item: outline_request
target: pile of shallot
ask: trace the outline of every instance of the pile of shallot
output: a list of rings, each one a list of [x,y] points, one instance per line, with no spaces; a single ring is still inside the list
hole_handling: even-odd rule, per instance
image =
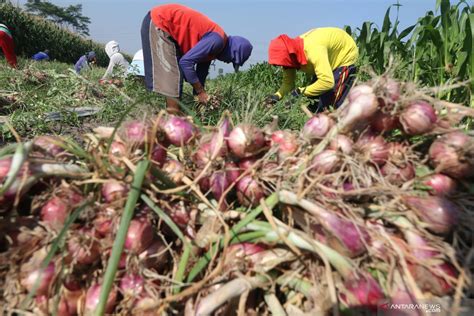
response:
[[[58,136],[40,136],[28,142],[11,145],[0,150],[0,312],[66,316],[112,314],[135,315],[177,314],[192,315],[223,315],[237,311],[247,314],[324,314],[347,310],[363,311],[373,315],[384,304],[437,303],[450,312],[459,307],[464,298],[472,298],[471,272],[472,267],[474,196],[474,138],[459,126],[448,125],[450,112],[463,106],[441,102],[405,84],[384,76],[352,88],[345,103],[337,111],[316,114],[305,123],[301,131],[278,130],[275,123],[262,128],[248,122],[235,123],[227,112],[216,127],[197,126],[191,119],[161,113],[157,117],[127,122],[117,129],[102,126],[83,136],[81,144]]]

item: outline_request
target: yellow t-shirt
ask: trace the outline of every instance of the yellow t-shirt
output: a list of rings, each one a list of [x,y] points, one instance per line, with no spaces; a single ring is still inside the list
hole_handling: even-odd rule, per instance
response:
[[[334,87],[334,81],[333,72],[336,68],[353,65],[356,63],[358,56],[358,49],[355,42],[350,35],[343,30],[338,28],[326,27],[328,28],[317,28],[300,35],[304,42],[304,52],[308,63],[299,69],[304,72],[309,79],[316,75],[318,79],[314,83],[301,89],[305,96],[313,97],[321,95]],[[283,73],[283,79],[282,84],[277,94],[281,98],[295,88],[296,69],[285,69]]]

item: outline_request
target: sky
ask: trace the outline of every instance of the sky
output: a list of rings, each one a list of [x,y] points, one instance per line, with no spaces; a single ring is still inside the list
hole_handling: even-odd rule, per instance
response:
[[[243,36],[249,39],[254,47],[252,55],[244,68],[250,65],[267,59],[267,50],[270,40],[279,35],[284,33],[294,37],[316,27],[332,26],[341,27],[348,25],[354,28],[361,26],[364,21],[371,21],[381,26],[387,8],[391,5],[397,3],[397,0],[184,0],[179,2],[203,13],[222,26],[227,34]],[[83,7],[83,15],[91,17],[90,32],[91,38],[99,42],[105,43],[110,40],[115,40],[120,43],[122,50],[132,55],[141,48],[140,28],[143,18],[149,10],[155,6],[171,2],[165,1],[133,0],[85,0],[81,1],[69,0],[49,0],[54,4],[62,6],[81,3]],[[401,30],[413,24],[429,10],[435,10],[436,0],[400,0],[399,17]],[[216,68],[210,72],[223,67],[226,73],[231,67],[220,62],[216,62]],[[392,8],[392,17],[395,18],[397,8]],[[27,1],[17,1],[21,5]]]

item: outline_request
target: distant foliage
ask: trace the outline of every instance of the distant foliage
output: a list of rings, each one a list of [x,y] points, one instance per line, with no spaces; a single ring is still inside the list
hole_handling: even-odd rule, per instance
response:
[[[412,80],[426,86],[439,86],[452,83],[456,81],[468,81],[474,77],[474,38],[473,34],[474,22],[474,12],[472,4],[467,1],[462,0],[453,5],[449,0],[436,0],[437,12],[429,11],[414,24],[403,30],[399,30],[398,9],[401,5],[397,3],[388,9],[381,27],[370,21],[364,22],[361,27],[354,30],[347,26],[345,30],[354,37],[358,44],[360,55],[359,65],[369,65],[378,73],[383,73],[387,68],[390,56],[395,57],[397,65],[397,76],[405,80]],[[441,93],[438,97],[452,101],[474,106],[474,82],[470,88],[460,88]],[[391,10],[394,6],[397,10],[396,20],[391,20]]]
[[[88,26],[91,22],[89,18],[82,15],[82,4],[74,5],[70,5],[66,7],[60,7],[48,1],[32,0],[28,0],[25,6],[27,11],[33,14],[49,20],[62,27],[67,27],[83,35],[89,35],[89,30]]]
[[[97,55],[99,65],[103,66],[107,66],[109,60],[104,50],[104,45],[86,39],[51,22],[24,12],[20,9],[8,3],[0,4],[0,22],[5,24],[11,28],[16,45],[16,50],[19,55],[31,56],[40,50],[49,49],[51,58],[64,62],[71,63],[75,63],[79,57],[89,51],[94,50]]]

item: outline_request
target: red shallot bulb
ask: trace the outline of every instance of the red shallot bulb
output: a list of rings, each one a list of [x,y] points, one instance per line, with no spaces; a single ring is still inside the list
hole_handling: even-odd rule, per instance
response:
[[[459,218],[461,212],[457,205],[456,205],[444,197],[432,196],[425,197],[409,196],[405,196],[403,199],[404,203],[410,208],[419,216],[432,232],[439,234],[444,234],[449,233],[458,222]]]
[[[111,208],[107,208],[104,210],[99,212],[97,216],[94,220],[94,226],[95,230],[101,238],[102,237],[106,237],[112,232],[114,217],[116,214],[115,210]]]
[[[111,144],[109,153],[108,157],[109,157],[110,162],[116,165],[120,165],[121,161],[121,158],[125,156],[127,152],[126,145],[119,141],[113,141]]]
[[[38,287],[35,292],[37,296],[45,295],[48,293],[49,289],[53,282],[55,274],[55,264],[51,262],[42,272],[40,268],[28,271],[25,276],[21,280],[21,285],[29,292],[31,292],[38,278],[40,279]]]
[[[377,133],[380,133],[389,132],[399,127],[399,118],[395,115],[385,113],[379,110],[375,114],[372,119],[370,126],[373,131]]]
[[[230,179],[226,176],[226,172],[224,171],[217,171],[212,174],[210,180],[211,188],[214,198],[219,201],[224,193],[228,188],[231,184]]]
[[[353,272],[345,281],[343,290],[341,294],[341,299],[350,307],[360,307],[367,308],[371,310],[376,310],[380,301],[385,298],[383,291],[377,281],[368,273],[357,273]]]
[[[277,146],[278,150],[278,158],[280,162],[292,156],[297,152],[298,148],[297,137],[289,131],[284,131],[280,130],[272,133],[271,138],[272,145]]]
[[[368,234],[365,228],[335,214],[336,213],[326,212],[320,212],[319,221],[330,236],[327,236],[329,244],[337,251],[347,256],[352,258],[360,255],[366,251],[366,245],[370,239]]]
[[[394,103],[399,100],[400,94],[400,83],[390,78],[388,78],[385,84],[385,87],[386,93],[389,99],[388,101],[392,103]]]
[[[325,174],[331,173],[335,171],[338,167],[340,163],[340,159],[337,152],[334,150],[327,149],[329,150],[324,150],[320,153],[316,155],[313,159],[311,163],[311,170],[318,173]]]
[[[157,164],[160,168],[165,162],[167,157],[167,151],[165,147],[160,144],[156,144],[154,148],[151,155],[151,160]]]
[[[139,256],[140,260],[142,260],[144,266],[148,268],[152,268],[159,272],[161,272],[166,266],[169,261],[170,256],[166,246],[160,239],[155,238],[148,248],[143,251]]]
[[[73,238],[69,240],[67,245],[69,253],[72,259],[79,263],[84,265],[91,264],[99,260],[100,256],[100,245],[95,239],[92,232],[88,232],[82,229],[81,234],[87,236],[87,238]]]
[[[206,176],[201,177],[199,181],[198,182],[200,189],[202,193],[207,193],[211,188],[210,176],[204,175]],[[196,170],[195,174],[195,178],[199,176],[201,174],[202,170]]]
[[[167,175],[175,184],[179,184],[182,183],[182,180],[184,176],[184,168],[183,164],[176,160],[172,159],[168,159],[164,164],[162,168],[162,169]]]
[[[241,178],[237,184],[237,195],[239,202],[244,206],[248,206],[255,207],[260,204],[260,199],[264,198],[265,196],[264,190],[257,181],[250,176],[245,176]]]
[[[205,141],[200,143],[197,150],[193,155],[192,158],[194,162],[198,167],[203,168],[211,161],[215,154],[214,158],[223,157],[227,154],[227,150],[225,142],[220,143],[218,137],[214,138],[214,137],[209,141]],[[225,139],[221,138],[222,142]]]
[[[59,155],[64,152],[64,148],[61,146],[64,145],[64,144],[60,137],[52,136],[39,136],[34,139],[33,144],[34,149],[38,149],[49,156],[53,157],[57,157]]]
[[[441,174],[433,174],[423,181],[423,184],[430,187],[430,194],[440,196],[450,195],[456,191],[457,184],[453,179],[445,175]]]
[[[227,176],[230,182],[230,183],[234,183],[239,177],[241,173],[241,171],[238,165],[233,162],[226,162],[225,165],[226,176]]]
[[[449,263],[444,262],[440,264],[434,264],[428,268],[424,266],[416,264],[409,264],[408,267],[410,272],[413,276],[417,282],[417,284],[422,290],[430,292],[437,296],[441,297],[453,293],[455,289],[452,282],[447,279],[448,278],[458,279],[458,273],[454,266]]]
[[[166,136],[170,143],[176,146],[182,146],[187,144],[196,134],[196,130],[193,124],[189,121],[187,119],[175,116],[170,116],[165,122],[162,127],[166,135]]]
[[[412,103],[401,113],[400,117],[400,121],[403,127],[404,132],[410,135],[420,135],[429,132],[434,128],[437,118],[435,111],[432,106],[428,103],[424,101],[417,101]]]
[[[429,156],[431,163],[436,169],[437,172],[440,172],[454,178],[468,178],[474,176],[474,161],[473,156],[474,140],[462,132],[456,131],[444,135],[433,142],[429,150]]]
[[[373,91],[371,87],[367,88],[369,89],[363,88],[355,89],[361,86],[359,86],[352,89],[349,93],[349,99],[350,103],[344,108],[341,114],[341,122],[345,129],[349,129],[358,124],[363,123],[369,120],[376,112],[378,108],[378,100],[373,92],[361,93],[366,91],[364,90],[369,90]]]
[[[368,160],[375,164],[379,165],[383,165],[387,160],[389,156],[389,145],[385,142],[384,138],[380,136],[377,136],[373,138],[367,138],[369,139],[364,138],[362,141],[360,138],[357,144],[361,152],[366,158]]]
[[[62,226],[65,222],[69,214],[70,209],[66,201],[61,198],[57,196],[53,196],[41,209],[40,215],[43,222],[47,223],[53,227],[58,227]]]
[[[401,164],[395,164],[388,161],[381,169],[382,174],[388,182],[394,185],[398,185],[398,186],[402,185],[415,177],[415,170],[414,165],[408,162]]]
[[[124,247],[132,252],[139,253],[146,249],[150,245],[153,240],[153,229],[151,225],[146,218],[139,218],[131,220],[129,227],[126,238]]]
[[[240,169],[243,171],[245,171],[251,168],[256,163],[258,159],[254,158],[256,157],[251,157],[249,158],[245,158],[241,160],[240,160],[238,164]]]
[[[368,85],[359,85],[352,88],[351,89],[348,95],[348,98],[349,102],[354,102],[360,95],[369,94],[373,94],[374,92],[372,87]]]
[[[348,137],[344,135],[338,135],[333,139],[332,139],[330,143],[328,148],[333,150],[340,151],[345,154],[349,154],[352,152],[353,148],[353,141]]]
[[[12,159],[11,157],[7,157],[9,158],[4,158],[0,159],[0,183],[4,183],[3,182],[7,175],[11,167]]]
[[[102,185],[102,191],[101,189],[102,195],[103,197],[106,202],[110,203],[114,201],[119,200],[127,196],[128,190],[125,184],[121,182],[114,180],[110,180]]]
[[[148,128],[147,124],[141,121],[131,121],[126,123],[125,123],[123,127],[123,135],[126,140],[131,143],[138,145],[143,145],[147,140],[148,132]]]
[[[167,209],[167,212],[175,223],[182,228],[186,228],[186,227],[189,223],[190,219],[190,215],[188,211],[187,206],[182,202],[178,203],[171,204],[169,209]]]
[[[100,296],[101,289],[101,285],[97,284],[94,284],[87,290],[85,302],[85,313],[91,316],[96,309],[98,305]],[[112,314],[117,304],[117,300],[118,292],[114,286],[111,290],[107,299],[105,311],[108,314]]]
[[[323,138],[335,124],[331,118],[325,114],[320,113],[314,116],[307,121],[304,126],[302,132],[302,137],[308,140],[319,139]]]
[[[261,151],[265,144],[265,139],[263,134],[261,130],[255,126],[251,124],[240,124],[232,130],[227,139],[227,143],[231,151],[236,157],[241,158],[250,157],[255,155]]]
[[[136,297],[138,297],[143,293],[144,289],[144,280],[140,275],[131,273],[133,274],[128,274],[122,277],[120,281],[120,288],[122,292],[126,295],[130,295]]]

